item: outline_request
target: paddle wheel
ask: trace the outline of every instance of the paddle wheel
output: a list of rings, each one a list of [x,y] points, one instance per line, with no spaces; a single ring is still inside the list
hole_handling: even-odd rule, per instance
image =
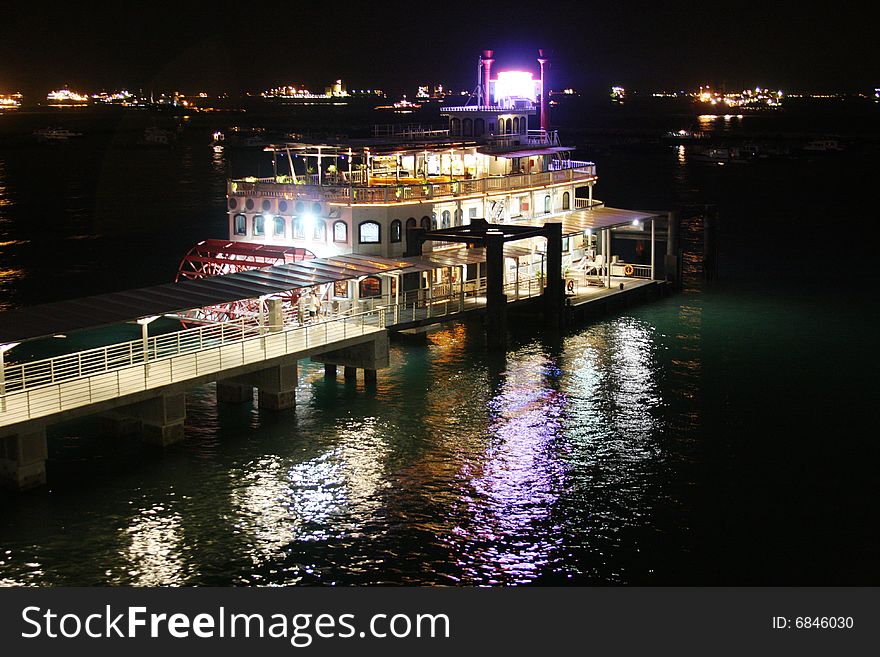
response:
[[[175,281],[193,280],[311,259],[316,258],[312,252],[304,248],[236,241],[210,239],[199,242],[185,255],[180,264]],[[254,316],[258,311],[258,302],[254,300],[243,300],[187,311],[181,320],[184,325],[229,321],[245,316]],[[282,295],[285,303],[294,304],[299,297],[300,290],[292,290]]]

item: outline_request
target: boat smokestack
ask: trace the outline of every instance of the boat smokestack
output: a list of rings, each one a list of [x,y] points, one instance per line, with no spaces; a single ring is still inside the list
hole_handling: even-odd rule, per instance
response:
[[[546,99],[547,93],[546,89],[545,66],[549,70],[550,60],[547,56],[546,58],[544,49],[538,49],[539,56],[538,61],[540,65],[541,79],[541,96],[540,119],[540,127],[546,134],[549,129],[548,105]]]
[[[492,101],[489,94],[489,83],[491,75],[491,68],[494,61],[493,57],[494,51],[492,50],[484,50],[482,54],[481,61],[483,68],[483,84],[485,103],[487,105],[491,104]]]

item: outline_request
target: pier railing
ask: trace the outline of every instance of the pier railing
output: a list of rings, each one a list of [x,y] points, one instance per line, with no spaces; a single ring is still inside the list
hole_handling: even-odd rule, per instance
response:
[[[250,319],[208,325],[65,355],[42,360],[4,366],[0,383],[0,426],[35,418],[245,365],[299,352],[384,329],[386,310],[378,308],[369,312],[337,317],[316,323],[290,327],[261,326]]]
[[[34,361],[6,364],[0,373],[0,427],[61,412],[238,367],[304,351],[384,329],[390,326],[447,316],[484,307],[486,303],[486,278],[480,278],[462,282],[437,284],[432,288],[403,292],[395,303],[384,303],[383,299],[371,300],[374,306],[362,312],[344,314],[302,325],[296,323],[291,312],[284,316],[284,325],[276,326],[261,322],[258,316],[197,327]],[[503,290],[509,302],[526,299],[543,294],[545,278],[529,277],[504,285]]]

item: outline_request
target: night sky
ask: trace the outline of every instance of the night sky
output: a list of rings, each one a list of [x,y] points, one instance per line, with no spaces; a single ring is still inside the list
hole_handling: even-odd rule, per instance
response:
[[[553,57],[552,88],[571,86],[587,91],[617,84],[644,90],[691,88],[706,82],[738,89],[759,84],[787,90],[866,91],[880,85],[880,66],[874,25],[850,3],[825,4],[821,10],[806,2],[559,2],[373,2],[285,0],[273,3],[123,2],[97,9],[82,1],[52,7],[40,2],[4,2],[0,17],[0,90],[39,95],[65,84],[93,91],[103,88],[206,90],[210,92],[259,90],[282,83],[303,83],[318,91],[333,78],[342,77],[350,88],[377,87],[393,92],[410,90],[417,84],[443,82],[458,88],[473,88],[478,54],[484,48],[493,48],[500,67],[534,66],[536,48],[547,48]]]

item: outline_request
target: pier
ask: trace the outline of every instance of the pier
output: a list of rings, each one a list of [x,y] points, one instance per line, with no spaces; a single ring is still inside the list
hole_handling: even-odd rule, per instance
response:
[[[145,442],[162,447],[183,440],[186,415],[185,390],[216,381],[218,403],[250,402],[256,389],[260,408],[276,412],[294,407],[299,360],[307,358],[324,363],[327,376],[334,376],[341,366],[347,379],[362,371],[365,380],[376,380],[379,369],[387,367],[389,333],[482,315],[489,348],[504,348],[508,310],[540,315],[547,326],[556,326],[618,303],[658,291],[666,284],[657,280],[652,266],[641,265],[638,271],[613,265],[562,275],[562,221],[536,225],[500,225],[477,221],[463,227],[442,231],[409,230],[408,241],[413,252],[398,260],[357,254],[278,265],[226,275],[19,309],[0,315],[0,484],[18,490],[46,484],[46,426],[89,415],[99,416],[108,434],[139,430]],[[294,304],[281,300],[285,292],[378,275],[395,281],[395,294],[369,299],[342,312],[329,310],[306,319]],[[9,352],[21,342],[79,330],[90,330],[126,322],[140,324],[142,338],[29,362],[16,362]],[[152,336],[149,327],[159,316],[172,316],[193,324],[191,310],[237,301],[254,310],[226,321],[211,321]],[[547,239],[540,277],[505,281],[503,262],[527,252],[507,242],[538,237]],[[433,286],[431,271],[460,267],[459,283]],[[470,247],[420,252],[427,243],[466,243]],[[611,224],[603,238],[610,254]]]

